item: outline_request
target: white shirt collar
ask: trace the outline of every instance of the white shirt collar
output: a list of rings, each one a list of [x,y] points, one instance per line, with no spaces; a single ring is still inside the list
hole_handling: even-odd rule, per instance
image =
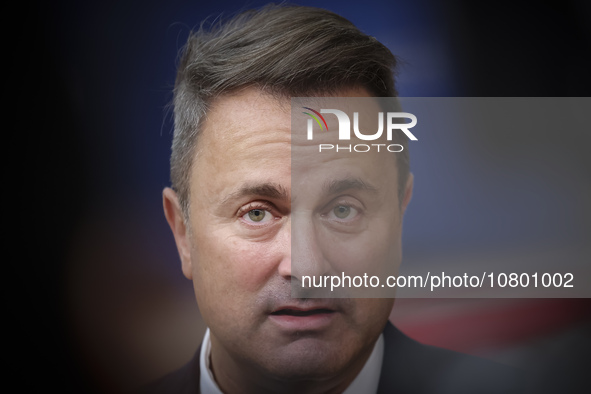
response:
[[[376,343],[370,356],[366,362],[363,368],[355,379],[342,394],[356,394],[360,393],[369,394],[377,393],[384,351],[384,343],[383,334],[381,334]],[[200,353],[200,394],[223,394],[214,379],[210,366],[210,357],[211,347],[210,332],[208,327],[204,336]]]

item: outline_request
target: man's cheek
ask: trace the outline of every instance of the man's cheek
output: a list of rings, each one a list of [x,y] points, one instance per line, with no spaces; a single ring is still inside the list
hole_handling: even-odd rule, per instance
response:
[[[383,236],[366,233],[360,235],[345,242],[335,243],[326,249],[326,256],[334,272],[339,273],[343,272],[347,274],[361,274],[381,271],[381,268],[390,261],[394,256],[395,248],[391,239]]]
[[[239,290],[250,292],[260,289],[267,281],[276,269],[279,261],[277,254],[272,247],[264,243],[241,240],[232,242],[225,246],[224,252],[226,261],[224,262],[221,274],[225,277],[225,282]]]

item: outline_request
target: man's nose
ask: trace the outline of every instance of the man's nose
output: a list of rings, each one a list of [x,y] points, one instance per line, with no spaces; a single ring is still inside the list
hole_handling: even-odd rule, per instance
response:
[[[329,265],[324,256],[318,237],[318,233],[311,213],[304,212],[300,213],[292,214],[291,223],[291,275],[299,280],[304,276],[318,276],[326,274],[330,269]]]
[[[292,276],[291,253],[291,217],[285,225],[280,234],[280,247],[282,251],[281,258],[278,268],[278,272],[284,279],[291,280]]]

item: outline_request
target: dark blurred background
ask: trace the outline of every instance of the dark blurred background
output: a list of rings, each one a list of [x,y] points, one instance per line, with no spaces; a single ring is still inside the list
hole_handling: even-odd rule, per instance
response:
[[[184,363],[198,346],[204,327],[193,299],[191,284],[182,275],[173,239],[161,210],[161,190],[169,184],[169,156],[173,122],[168,108],[175,76],[176,57],[190,30],[204,19],[266,4],[262,1],[125,1],[83,2],[62,0],[24,6],[11,28],[16,46],[11,63],[23,76],[9,82],[17,84],[15,119],[33,134],[22,133],[26,144],[26,164],[12,163],[25,172],[10,195],[25,197],[22,206],[12,211],[35,213],[34,222],[19,221],[29,241],[19,248],[30,262],[21,298],[30,302],[16,326],[25,337],[22,357],[23,387],[55,387],[62,392],[109,392],[149,380]],[[533,254],[591,261],[589,252],[591,186],[589,148],[591,132],[559,130],[553,135],[478,135],[467,141],[446,140],[445,156],[418,145],[410,153],[416,180],[415,194],[405,222],[405,260],[414,261],[482,256],[493,259]],[[343,2],[326,0],[297,2],[331,9],[352,21],[363,31],[376,37],[404,61],[397,82],[401,97],[589,96],[591,91],[591,5],[583,0],[552,2],[493,2],[416,0]],[[588,352],[590,302],[586,300],[454,300],[398,300],[392,318],[410,336],[428,343],[516,364],[555,354],[569,374],[580,366],[578,355]],[[544,358],[539,367],[548,376],[560,369],[552,358]]]

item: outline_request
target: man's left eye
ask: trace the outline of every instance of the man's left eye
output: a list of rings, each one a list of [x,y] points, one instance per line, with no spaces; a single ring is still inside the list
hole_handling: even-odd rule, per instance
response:
[[[253,209],[249,211],[242,217],[248,222],[255,223],[259,224],[267,222],[272,219],[272,215],[269,211],[261,209]]]
[[[337,206],[333,208],[331,212],[331,216],[335,219],[340,220],[350,220],[354,218],[358,215],[358,211],[354,208],[350,206],[346,205],[337,205]]]

